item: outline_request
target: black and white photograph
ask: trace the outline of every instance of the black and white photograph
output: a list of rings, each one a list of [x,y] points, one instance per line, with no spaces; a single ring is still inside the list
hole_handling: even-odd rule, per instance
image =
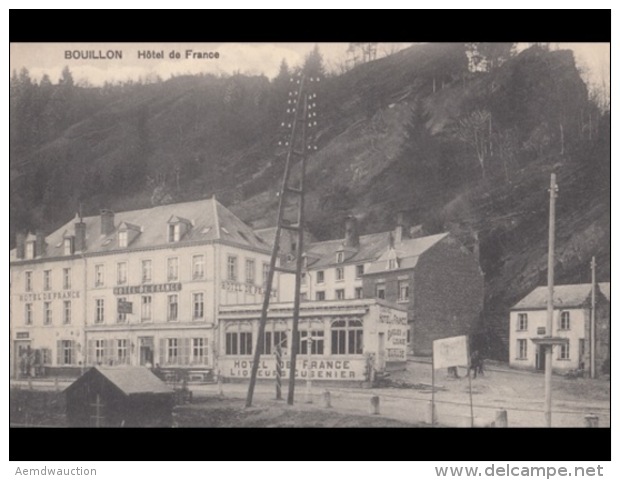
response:
[[[543,42],[415,42],[35,43],[10,43],[10,359],[10,428],[17,428],[459,428],[610,428],[611,208],[610,43]]]

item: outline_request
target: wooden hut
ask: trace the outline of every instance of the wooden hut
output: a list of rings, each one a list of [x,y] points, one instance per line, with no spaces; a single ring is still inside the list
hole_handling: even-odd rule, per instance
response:
[[[66,397],[67,418],[69,425],[76,427],[165,427],[171,425],[171,417],[174,404],[174,391],[146,367],[102,367],[98,366],[90,369],[63,391]]]

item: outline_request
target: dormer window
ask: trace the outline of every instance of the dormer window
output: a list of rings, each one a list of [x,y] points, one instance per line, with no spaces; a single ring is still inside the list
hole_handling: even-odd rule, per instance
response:
[[[184,236],[192,227],[192,223],[190,220],[180,217],[176,215],[172,215],[168,221],[168,243],[174,243],[179,242]]]
[[[66,237],[63,244],[64,246],[64,255],[72,255],[74,252],[74,237]]]
[[[120,248],[126,248],[128,245],[128,233],[125,229],[125,231],[119,231],[118,236],[118,243]]]
[[[398,267],[398,263],[396,258],[392,258],[388,260],[388,268],[389,270],[393,270],[397,268]]]
[[[337,252],[337,263],[343,263],[344,261],[344,252]]]
[[[26,257],[27,259],[31,259],[35,258],[35,242],[27,242],[26,245]]]
[[[176,223],[178,224],[173,224],[169,225],[168,232],[168,239],[169,243],[173,243],[181,241],[180,240],[180,224]]]

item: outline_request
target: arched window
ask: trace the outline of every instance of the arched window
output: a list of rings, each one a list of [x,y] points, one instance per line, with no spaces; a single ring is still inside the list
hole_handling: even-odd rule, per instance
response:
[[[334,355],[359,354],[363,354],[363,325],[361,321],[356,319],[351,319],[347,320],[337,320],[331,323],[331,353]]]

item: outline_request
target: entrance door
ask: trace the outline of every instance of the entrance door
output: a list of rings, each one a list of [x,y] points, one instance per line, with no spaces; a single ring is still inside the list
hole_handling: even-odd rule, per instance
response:
[[[545,355],[544,348],[540,346],[537,347],[536,356],[536,369],[539,370],[544,371],[545,369]]]
[[[29,376],[30,370],[30,357],[31,353],[30,344],[30,340],[26,341],[15,341],[14,356],[15,354],[14,363],[14,374],[15,378],[23,378]]]
[[[154,341],[153,337],[139,337],[140,349],[140,365],[145,366],[150,365],[151,367],[154,366],[153,359],[154,361]]]
[[[378,333],[378,341],[377,364],[377,371],[381,371],[385,370],[385,333]]]

